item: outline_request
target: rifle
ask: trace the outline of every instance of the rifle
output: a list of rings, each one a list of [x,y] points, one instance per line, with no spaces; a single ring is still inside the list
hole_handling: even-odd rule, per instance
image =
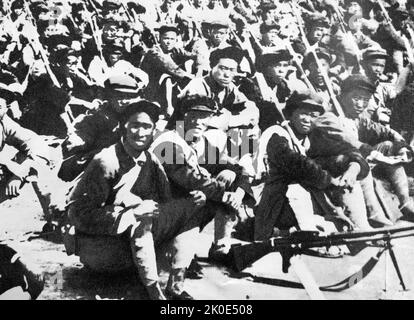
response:
[[[414,226],[399,228],[391,228],[377,229],[373,231],[359,231],[334,233],[330,235],[320,236],[318,232],[308,231],[301,231],[295,232],[287,237],[272,238],[266,241],[258,241],[244,245],[237,244],[232,246],[230,250],[230,257],[233,269],[239,272],[245,269],[268,254],[274,252],[280,252],[283,259],[283,272],[287,273],[290,266],[290,260],[293,256],[300,255],[308,249],[355,244],[361,244],[369,242],[373,243],[381,241],[386,242],[387,248],[390,249],[390,240],[409,237],[414,237]]]
[[[321,73],[323,78],[330,97],[334,107],[339,117],[343,117],[345,116],[341,106],[335,95],[331,81],[327,72],[323,69],[315,50],[315,46],[311,46],[307,38],[306,34],[304,30],[304,23],[302,18],[298,10],[297,3],[291,3],[292,10],[296,17],[301,36],[305,46],[308,52],[312,54],[315,60],[318,69]]]
[[[29,37],[28,36],[29,43],[33,50],[35,54],[39,54],[47,72],[53,83],[57,88],[61,88],[61,86],[55,75],[51,69],[49,60],[47,54],[40,41],[40,37],[38,33],[37,28],[36,21],[31,12],[29,6],[28,2],[23,2],[25,3],[25,7],[26,13],[33,26],[33,36]]]

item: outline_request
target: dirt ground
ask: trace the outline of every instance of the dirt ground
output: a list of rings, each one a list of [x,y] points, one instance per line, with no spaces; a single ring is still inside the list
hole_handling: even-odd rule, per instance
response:
[[[23,189],[20,197],[7,201],[0,205],[0,238],[23,255],[30,258],[45,274],[46,284],[39,300],[65,300],[114,299],[137,300],[146,299],[144,291],[134,273],[111,275],[96,274],[84,268],[76,256],[67,256],[63,245],[57,241],[36,238],[37,232],[41,231],[44,224],[40,206],[32,189],[30,184]],[[200,243],[195,243],[203,276],[200,280],[186,280],[187,290],[197,299],[226,300],[246,300],[311,299],[302,287],[296,275],[291,271],[284,275],[281,270],[281,256],[277,253],[269,254],[242,273],[236,273],[228,269],[210,264],[205,260],[212,240],[212,229],[209,225],[204,232]],[[398,279],[389,257],[384,255],[374,270],[361,282],[350,289],[338,293],[324,292],[326,299],[414,299],[414,291],[401,292]],[[378,249],[370,247],[356,255],[334,260],[306,256],[302,257],[318,284],[324,286],[336,283],[357,271],[368,259],[377,253]],[[414,289],[414,237],[395,241],[395,251],[407,286]],[[167,275],[161,258],[160,269],[162,285],[166,285]],[[383,293],[386,286],[388,290],[387,294]]]

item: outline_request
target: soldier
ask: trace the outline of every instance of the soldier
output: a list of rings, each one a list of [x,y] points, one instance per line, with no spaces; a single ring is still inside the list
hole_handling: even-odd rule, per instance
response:
[[[309,73],[308,78],[316,92],[322,97],[329,108],[328,107],[327,111],[332,111],[331,97],[327,88],[327,85],[322,74],[322,70],[319,69],[313,53],[308,53],[305,57],[303,62],[303,66],[306,71],[307,69]],[[319,59],[320,65],[324,70],[324,71],[330,77],[330,71],[333,58],[329,51],[325,48],[317,48],[315,51],[317,58]],[[335,95],[339,95],[340,92],[339,79],[331,75],[330,79]]]
[[[271,133],[263,133],[269,137],[266,147],[268,170],[268,175],[260,202],[255,213],[255,240],[266,240],[280,230],[288,230],[292,227],[296,226],[303,230],[314,230],[318,224],[314,216],[315,211],[309,192],[315,193],[319,190],[329,193],[337,204],[345,205],[347,215],[354,225],[362,229],[371,229],[366,219],[366,212],[359,207],[363,198],[361,189],[351,192],[343,192],[347,185],[357,180],[357,176],[365,176],[369,170],[363,159],[350,156],[346,162],[345,169],[342,175],[335,176],[327,171],[306,155],[310,147],[308,136],[311,132],[315,121],[324,111],[322,98],[310,92],[299,94],[294,94],[285,109],[286,116],[290,121],[269,129]]]
[[[173,196],[177,198],[189,197],[193,192],[198,190],[203,192],[207,197],[206,216],[210,218],[205,220],[202,228],[215,217],[215,231],[214,242],[209,253],[210,258],[223,262],[230,248],[232,231],[236,224],[236,215],[241,216],[242,211],[243,199],[247,200],[252,194],[250,186],[250,176],[254,175],[247,162],[232,159],[227,151],[226,136],[222,131],[216,130],[206,131],[214,119],[213,115],[218,111],[215,101],[210,98],[197,95],[198,96],[186,96],[180,103],[180,115],[175,119],[179,120],[183,118],[183,128],[176,128],[160,135],[154,142],[151,148],[159,158],[164,167],[171,184]],[[171,125],[179,126],[179,122],[172,122]],[[181,129],[184,134],[180,136]]]
[[[307,36],[310,46],[319,46],[325,43],[330,40],[330,36],[331,26],[329,21],[327,18],[319,16],[313,16],[307,22],[307,26],[308,32]]]
[[[407,144],[402,136],[394,130],[368,119],[359,117],[359,116],[368,106],[370,100],[376,91],[376,87],[368,78],[359,76],[352,76],[342,85],[342,92],[340,99],[346,117],[354,121],[354,125],[358,134],[358,140],[364,144],[359,147],[363,151],[363,155],[367,157],[374,151],[378,151],[382,154],[375,152],[371,157],[375,159],[377,156],[382,157],[377,161],[381,164],[377,166],[375,173],[385,176],[392,186],[399,200],[401,211],[405,216],[411,219],[414,211],[413,202],[409,196],[407,175],[401,163],[390,165],[386,163],[387,159],[384,160],[381,155],[390,156],[402,155],[403,161],[410,161],[411,157],[411,147]]]
[[[281,116],[274,104],[277,103],[282,111],[286,102],[294,91],[302,92],[307,90],[307,85],[297,78],[295,74],[296,69],[291,64],[292,57],[288,50],[280,50],[272,53],[268,53],[258,57],[256,64],[257,71],[262,73],[266,83],[259,83],[264,102],[259,106],[260,112],[260,128],[264,131],[269,127],[275,125],[278,120],[281,121]],[[258,76],[256,73],[256,79],[259,79]]]
[[[73,125],[73,131],[69,132],[62,146],[64,160],[59,174],[62,179],[66,181],[72,181],[85,169],[88,163],[96,153],[116,142],[120,138],[119,125],[119,121],[122,114],[128,107],[132,103],[141,100],[139,96],[140,87],[136,80],[126,75],[113,76],[106,81],[102,99],[102,105],[97,110],[86,115],[82,115],[77,118]]]
[[[92,79],[99,85],[103,87],[106,80],[111,77],[126,74],[131,76],[141,83],[142,87],[143,88],[147,86],[149,82],[148,74],[139,68],[135,67],[129,62],[124,59],[125,54],[126,52],[123,41],[118,41],[119,39],[111,43],[109,43],[103,47],[103,60],[97,55],[91,62],[88,69],[88,73]]]
[[[20,126],[6,115],[7,109],[5,100],[0,97],[0,203],[18,196],[23,185],[27,183],[27,178],[33,169],[32,157],[42,154],[44,144],[34,133]],[[4,244],[0,244],[0,299],[35,299],[39,296],[43,289],[44,283],[43,277],[39,271],[32,264],[22,257],[14,250]],[[15,146],[21,153],[19,157],[18,162],[8,159],[3,150],[5,145]]]
[[[160,40],[159,46],[157,46],[147,52],[141,65],[142,70],[148,73],[149,77],[149,84],[145,94],[147,99],[159,102],[161,106],[166,107],[168,110],[163,110],[163,114],[167,117],[171,116],[173,111],[173,97],[177,96],[173,92],[173,84],[178,84],[179,87],[184,87],[190,80],[194,78],[194,75],[184,69],[185,62],[194,58],[193,55],[178,47],[179,30],[174,26],[163,26],[159,28]]]
[[[159,285],[155,251],[161,243],[172,242],[172,268],[166,290],[166,295],[171,299],[193,299],[184,289],[184,276],[194,254],[188,243],[194,240],[203,217],[197,209],[204,204],[205,198],[201,192],[195,192],[190,199],[172,199],[168,180],[161,165],[153,153],[148,150],[152,141],[156,123],[159,116],[159,106],[143,101],[129,106],[122,122],[123,138],[115,144],[103,150],[94,157],[70,197],[69,220],[75,227],[79,245],[78,253],[82,262],[94,270],[115,272],[135,265],[139,278],[147,290],[150,300],[165,300],[165,296]]]
[[[385,73],[388,56],[386,51],[382,49],[380,50],[376,49],[374,50],[369,50],[364,53],[362,64],[366,75],[372,82],[376,84],[376,89],[366,115],[376,121],[382,123],[388,124],[391,112],[390,108],[392,102],[395,98],[403,89],[407,83],[411,68],[411,63],[402,71],[396,84],[391,84],[382,82]]]
[[[223,113],[214,120],[214,127],[225,131],[230,128],[252,128],[258,124],[259,116],[258,110],[256,106],[253,102],[248,100],[244,94],[240,92],[233,82],[243,56],[242,50],[233,47],[229,47],[224,49],[214,51],[210,58],[210,65],[212,69],[209,75],[202,78],[196,78],[190,82],[180,95],[180,97],[199,95],[209,97],[218,103],[219,108]]]

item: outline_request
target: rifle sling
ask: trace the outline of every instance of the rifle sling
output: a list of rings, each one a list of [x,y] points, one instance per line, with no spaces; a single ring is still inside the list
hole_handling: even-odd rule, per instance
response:
[[[380,258],[387,249],[388,248],[381,248],[377,254],[369,259],[362,267],[362,268],[355,273],[343,280],[335,284],[327,286],[320,287],[320,291],[331,292],[340,292],[348,289],[354,286],[367,277],[377,264],[379,262]]]

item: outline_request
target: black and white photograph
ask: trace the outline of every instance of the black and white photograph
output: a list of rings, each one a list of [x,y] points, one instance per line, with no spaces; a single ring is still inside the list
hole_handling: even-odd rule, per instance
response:
[[[188,318],[245,316],[258,319],[255,301],[360,300],[414,300],[414,0],[0,0],[0,300],[133,300],[150,301],[170,300],[157,306],[156,315]],[[203,306],[188,301],[207,301]]]

